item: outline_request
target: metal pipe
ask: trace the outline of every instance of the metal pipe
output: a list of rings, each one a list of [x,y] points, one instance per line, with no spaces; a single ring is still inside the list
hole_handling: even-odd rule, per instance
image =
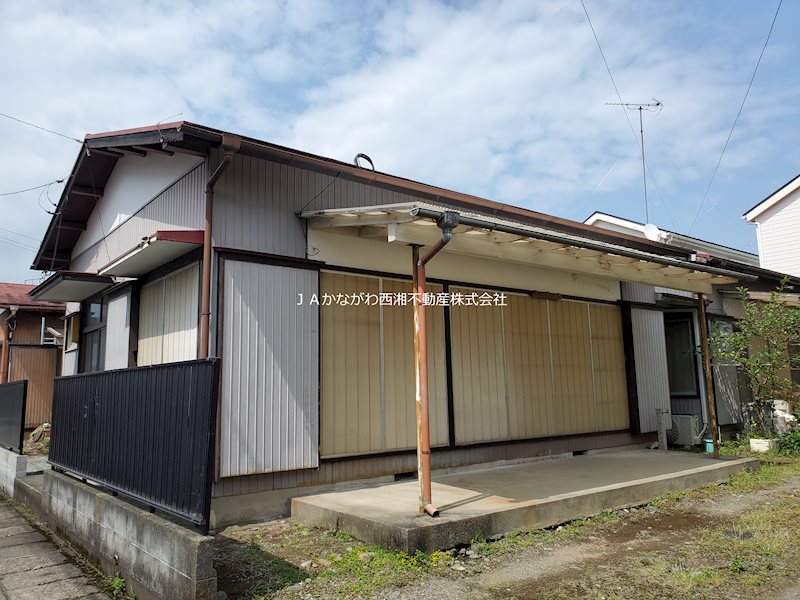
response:
[[[201,296],[200,327],[199,358],[203,359],[208,358],[210,351],[210,305],[212,246],[213,206],[214,196],[214,186],[223,173],[233,160],[233,156],[241,148],[241,137],[224,134],[222,141],[222,145],[224,152],[224,157],[208,180],[205,187],[205,208]]]
[[[429,409],[429,402],[426,306],[423,301],[426,290],[426,265],[451,240],[453,230],[458,224],[459,214],[448,210],[437,218],[437,224],[442,230],[442,237],[424,257],[420,258],[418,246],[412,248],[414,300],[414,337],[416,384],[417,447],[419,496],[419,511],[434,517],[438,516],[439,511],[432,501],[431,464]]]
[[[612,250],[605,244],[544,231],[535,231],[488,221],[481,219],[460,215],[459,224],[517,235],[524,237],[543,240],[612,254],[672,266],[687,268],[686,260],[663,256],[617,247]],[[740,280],[753,281],[758,280],[757,276],[706,265],[694,262],[690,267],[695,270],[734,278]],[[440,211],[424,208],[413,208],[411,214],[415,216],[437,219],[449,211]]]
[[[717,420],[716,407],[709,348],[708,331],[708,326],[705,303],[705,299],[703,293],[698,293],[697,296],[698,301],[700,333],[703,358],[706,390],[713,447],[713,458],[719,458],[719,433]]]

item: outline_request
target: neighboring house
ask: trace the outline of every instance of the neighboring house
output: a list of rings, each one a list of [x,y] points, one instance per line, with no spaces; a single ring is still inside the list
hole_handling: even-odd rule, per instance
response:
[[[659,350],[658,355],[664,357],[656,361],[648,372],[648,381],[668,396],[672,415],[695,415],[707,431],[710,427],[701,353],[699,349],[699,326],[696,293],[656,286],[637,286],[635,290],[625,284],[622,297],[651,303],[652,312],[641,317],[649,320],[649,339]],[[680,248],[690,248],[722,260],[755,267],[759,266],[759,257],[754,254],[680,234],[600,212],[595,212],[583,222],[598,227],[644,238],[648,235],[661,243]],[[719,423],[723,431],[742,427],[741,396],[749,397],[749,388],[741,381],[735,365],[714,363],[713,368],[716,403]],[[732,328],[733,320],[741,314],[741,303],[733,286],[719,286],[708,297],[708,315],[710,329]]]
[[[656,409],[670,410],[664,323],[654,289],[677,290],[692,311],[688,294],[701,293],[715,301],[718,286],[772,286],[781,276],[739,260],[707,256],[694,248],[671,245],[494,202],[186,122],[88,136],[32,267],[56,272],[33,292],[34,297],[68,302],[70,341],[64,352],[63,374],[127,368],[216,356],[222,361],[212,525],[284,512],[286,498],[342,483],[416,473],[414,321],[409,300],[414,249],[422,255],[443,238],[437,222],[447,210],[460,215],[452,239],[427,266],[428,290],[438,302],[427,309],[429,391],[434,469],[652,441],[657,427]]]
[[[800,229],[800,175],[799,175],[775,191],[744,214],[745,221],[756,224],[760,263],[763,268],[800,276],[800,254],[798,250],[797,233]]]
[[[50,421],[53,389],[53,378],[61,372],[61,348],[63,341],[63,328],[64,304],[32,299],[28,294],[36,286],[12,283],[0,283],[0,379],[0,383],[28,380],[25,428],[32,429]]]

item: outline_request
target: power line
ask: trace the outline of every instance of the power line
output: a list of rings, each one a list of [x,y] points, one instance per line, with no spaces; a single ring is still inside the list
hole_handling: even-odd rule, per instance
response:
[[[1,227],[0,226],[0,231],[2,231],[15,235],[33,240],[38,242],[40,238],[17,232],[13,230]]]
[[[724,145],[720,156],[691,225],[686,235],[690,235],[696,223],[716,176],[735,128],[741,115],[755,78],[763,56],[769,41],[781,7],[783,0],[779,0],[779,2],[770,26],[768,34],[760,53],[751,78],[738,111]]]
[[[4,197],[23,193],[40,189],[50,186],[50,185],[62,183],[67,178],[63,178],[54,180],[47,183],[36,186],[29,188],[14,191],[10,192],[0,193],[0,197]]]
[[[32,123],[4,113],[0,113],[0,116],[4,117],[9,119],[29,126],[76,142],[82,145],[85,143],[81,140],[73,137]]]

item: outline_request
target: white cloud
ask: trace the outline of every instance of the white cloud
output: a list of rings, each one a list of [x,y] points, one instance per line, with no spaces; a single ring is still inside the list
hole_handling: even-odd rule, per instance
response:
[[[349,161],[358,151],[371,155],[378,169],[476,194],[578,217],[576,206],[587,212],[599,205],[637,216],[640,179],[638,147],[619,109],[603,104],[617,100],[580,6],[574,2],[489,1],[451,4],[415,1],[386,3],[250,1],[219,3],[5,3],[0,6],[0,50],[7,59],[0,63],[0,79],[4,86],[0,110],[71,135],[150,124],[182,110],[185,118]],[[650,165],[679,225],[688,225],[729,130],[765,32],[748,22],[734,23],[735,11],[724,4],[712,20],[705,6],[587,2],[588,7],[625,100],[661,99],[666,106],[660,115],[645,114]],[[739,170],[786,159],[779,147],[797,136],[798,85],[786,76],[797,61],[797,42],[778,27],[718,178],[723,187]],[[79,146],[0,118],[0,131],[5,141],[0,169],[0,192],[37,185],[68,173]],[[40,237],[49,219],[31,194],[0,199],[6,228]],[[21,279],[30,260],[0,240],[0,279]],[[737,39],[737,32],[755,30],[747,39]],[[638,132],[637,114],[628,114]]]

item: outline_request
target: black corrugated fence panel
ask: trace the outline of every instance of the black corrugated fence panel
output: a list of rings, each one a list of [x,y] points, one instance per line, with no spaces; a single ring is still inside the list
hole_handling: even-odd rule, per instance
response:
[[[21,454],[23,446],[27,391],[27,381],[18,381],[0,385],[0,446],[17,453]]]
[[[218,359],[208,359],[63,377],[55,379],[49,461],[54,466],[207,528],[209,515],[215,451],[216,413],[218,390]]]

